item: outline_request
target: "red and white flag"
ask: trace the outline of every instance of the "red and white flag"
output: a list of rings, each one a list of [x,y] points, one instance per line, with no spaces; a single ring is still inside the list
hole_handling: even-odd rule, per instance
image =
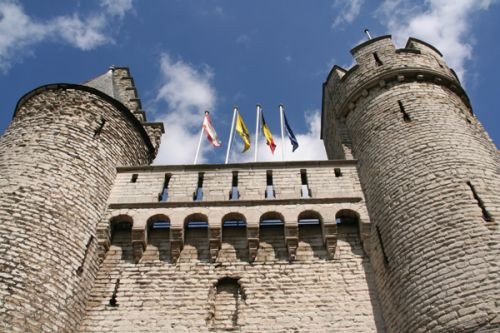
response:
[[[219,147],[221,146],[221,142],[219,139],[210,119],[208,112],[206,112],[202,126],[206,134],[208,139],[213,146],[215,147]]]

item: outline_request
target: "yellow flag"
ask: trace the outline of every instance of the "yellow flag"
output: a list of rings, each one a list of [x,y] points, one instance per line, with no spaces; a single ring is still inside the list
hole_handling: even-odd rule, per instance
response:
[[[237,113],[236,128],[237,133],[238,133],[244,142],[244,148],[243,152],[247,151],[250,147],[250,135],[248,129],[238,111]]]

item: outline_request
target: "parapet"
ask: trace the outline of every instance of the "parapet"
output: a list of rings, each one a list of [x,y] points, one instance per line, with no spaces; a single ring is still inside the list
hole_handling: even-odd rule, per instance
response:
[[[333,121],[327,117],[343,118],[355,105],[356,101],[360,98],[368,95],[370,88],[382,88],[389,84],[396,83],[403,83],[413,81],[428,81],[448,87],[463,99],[466,105],[470,107],[469,99],[463,89],[457,76],[453,70],[449,68],[443,60],[442,55],[436,48],[429,44],[412,37],[408,39],[405,48],[397,49],[393,43],[390,34],[371,39],[355,47],[350,51],[357,63],[348,70],[336,65],[332,68],[323,86],[322,123]]]

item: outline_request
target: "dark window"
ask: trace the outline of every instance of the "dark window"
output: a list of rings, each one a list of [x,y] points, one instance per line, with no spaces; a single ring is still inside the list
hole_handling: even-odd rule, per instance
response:
[[[486,208],[484,203],[482,199],[479,196],[473,184],[469,181],[467,183],[470,188],[474,198],[476,200],[477,204],[480,208],[482,212],[483,218],[485,221],[489,222],[493,221],[493,218]]]
[[[169,182],[171,178],[171,174],[165,174],[164,182],[163,184],[162,191],[159,195],[159,201],[162,202],[166,202],[168,199],[168,190]]]
[[[115,283],[115,287],[112,295],[109,301],[109,305],[113,307],[117,307],[118,306],[117,299],[117,295],[120,284],[120,279],[118,278]]]
[[[99,124],[97,128],[95,129],[94,134],[94,139],[99,137],[106,122],[106,121],[102,116]]]
[[[375,52],[374,51],[373,56],[374,58],[377,66],[382,66],[383,64],[383,63],[380,59],[377,53]]]
[[[275,197],[275,192],[273,186],[273,179],[272,170],[268,170],[266,173],[266,185],[265,198],[268,199],[274,199]]]
[[[384,245],[381,234],[380,230],[378,226],[376,226],[376,230],[380,246],[381,246],[381,251],[384,259],[384,263],[387,264],[389,263],[388,258],[385,251]]]
[[[232,176],[232,185],[230,195],[230,200],[237,200],[239,199],[238,182],[238,173],[237,171],[233,171]]]
[[[193,197],[194,201],[202,201],[203,199],[203,187],[204,173],[202,172],[201,171],[198,175],[198,180],[196,192],[195,192]]]
[[[130,182],[132,183],[136,183],[136,182],[138,178],[138,174],[132,174],[132,176]]]
[[[342,172],[340,168],[334,168],[335,177],[340,177],[342,176]]]
[[[311,197],[311,193],[308,184],[307,172],[305,169],[301,169],[300,171],[301,177],[301,197],[304,198],[309,198]]]
[[[398,104],[400,108],[400,112],[401,112],[403,116],[403,120],[406,122],[410,122],[411,120],[410,116],[409,115],[406,111],[404,107],[402,102],[399,100],[398,99]]]

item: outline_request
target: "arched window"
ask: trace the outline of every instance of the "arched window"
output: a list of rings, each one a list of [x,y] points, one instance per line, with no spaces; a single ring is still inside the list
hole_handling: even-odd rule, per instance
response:
[[[298,217],[299,237],[299,246],[297,250],[297,260],[310,260],[314,257],[323,259],[327,257],[326,249],[323,243],[322,228],[322,216],[316,211],[309,210],[300,213]]]
[[[259,234],[260,242],[258,251],[256,261],[288,260],[288,252],[286,248],[284,234],[284,218],[280,213],[274,212],[269,212],[262,215],[260,219],[259,230]]]
[[[211,293],[212,313],[211,312],[212,325],[214,329],[225,330],[233,330],[239,327],[238,321],[240,313],[245,297],[238,278],[225,277],[218,280]]]
[[[148,233],[148,246],[146,250],[150,256],[157,258],[163,261],[167,261],[170,257],[170,220],[168,216],[161,214],[156,214],[148,219],[147,223]]]
[[[131,235],[133,220],[130,216],[126,215],[121,215],[114,217],[110,220],[111,234],[111,246],[109,251],[107,255],[117,256],[123,260],[133,261],[133,254],[131,240]]]
[[[340,232],[342,231],[346,233],[359,233],[359,214],[352,210],[348,209],[343,209],[338,211],[335,217],[338,231]]]
[[[346,209],[338,211],[335,217],[337,225],[337,238],[338,252],[342,255],[347,255],[348,252],[351,255],[358,256],[364,256],[363,251],[361,245],[361,241],[359,235],[359,214],[352,210]]]
[[[246,219],[242,214],[234,212],[225,215],[222,219],[222,240],[221,249],[219,253],[219,260],[226,261],[235,261],[236,259],[243,260],[248,260],[248,253],[246,229]]]
[[[208,232],[208,219],[206,215],[198,213],[192,214],[185,218],[184,225],[184,248],[181,255],[180,260],[185,261],[197,260],[208,261],[209,259]]]

